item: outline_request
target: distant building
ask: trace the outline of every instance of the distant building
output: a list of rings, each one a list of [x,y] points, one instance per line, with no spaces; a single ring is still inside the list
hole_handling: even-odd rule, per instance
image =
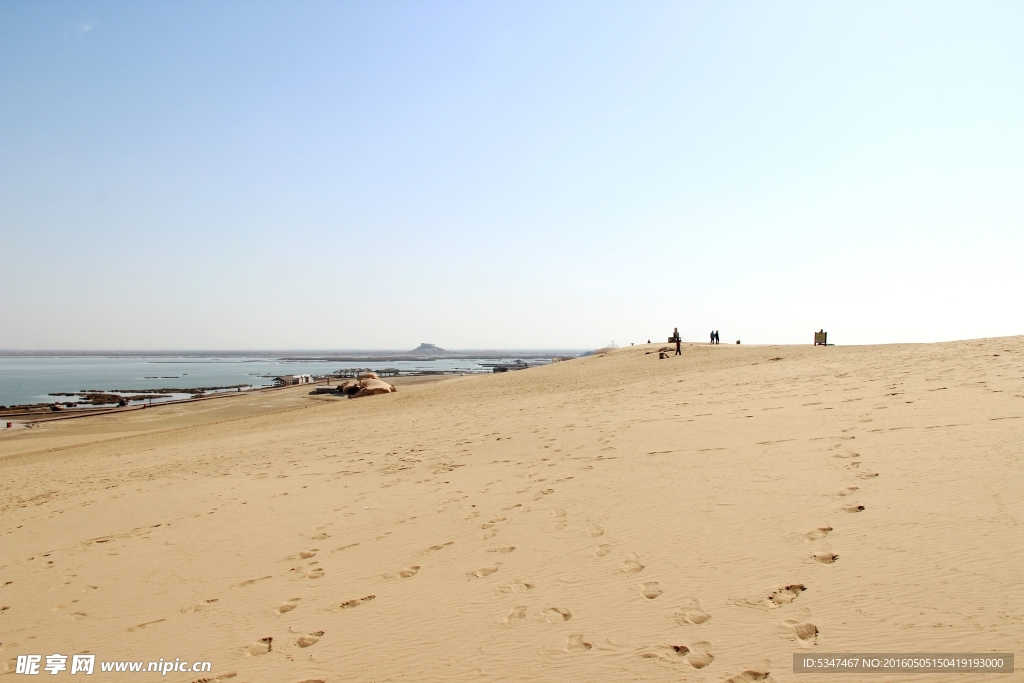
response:
[[[302,384],[313,383],[314,381],[313,377],[308,374],[302,374],[300,375],[287,375],[275,377],[275,380],[282,385],[298,385]]]

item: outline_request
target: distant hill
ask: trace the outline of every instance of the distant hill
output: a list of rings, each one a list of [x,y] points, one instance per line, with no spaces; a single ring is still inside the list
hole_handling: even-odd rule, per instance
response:
[[[421,343],[417,348],[407,352],[408,354],[425,355],[441,355],[449,353],[446,350],[433,344],[427,343]]]

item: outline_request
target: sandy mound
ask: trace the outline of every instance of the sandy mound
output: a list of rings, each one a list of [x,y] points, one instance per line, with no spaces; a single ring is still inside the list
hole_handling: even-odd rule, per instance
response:
[[[356,398],[381,394],[393,393],[397,391],[396,387],[387,382],[380,380],[375,373],[362,373],[357,380],[348,380],[338,386],[337,393],[346,395],[352,398]]]
[[[359,380],[359,391],[353,394],[353,398],[397,392],[397,389],[392,385],[379,379],[368,378]]]

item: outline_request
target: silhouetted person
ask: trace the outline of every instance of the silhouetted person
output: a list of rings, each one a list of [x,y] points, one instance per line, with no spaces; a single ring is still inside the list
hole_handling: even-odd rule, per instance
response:
[[[715,331],[711,331],[710,336],[710,344],[714,344],[715,342]]]
[[[715,331],[714,332],[714,343],[716,344],[720,344],[720,340],[719,331],[717,330]]]
[[[681,355],[681,337],[678,331],[678,328],[674,328],[674,332],[672,338],[676,345],[675,355]]]

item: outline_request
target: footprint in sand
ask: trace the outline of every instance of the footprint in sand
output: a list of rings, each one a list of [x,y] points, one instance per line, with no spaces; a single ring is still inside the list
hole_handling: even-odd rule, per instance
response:
[[[559,623],[570,620],[573,617],[571,611],[565,608],[555,607],[552,607],[541,610],[541,614],[545,622],[550,623]]]
[[[639,562],[635,555],[633,559],[628,559],[624,561],[622,571],[629,573],[639,573],[646,567]]]
[[[842,507],[843,510],[849,513],[855,513],[860,512],[865,510],[865,507],[862,505],[847,505]]]
[[[662,645],[655,647],[647,647],[641,648],[638,652],[640,657],[648,659],[658,659],[670,661],[680,657],[684,657],[690,652],[690,648],[685,645]]]
[[[306,648],[316,644],[325,632],[323,631],[315,631],[301,637],[297,639],[295,646],[301,648]]]
[[[556,520],[552,524],[552,528],[559,530],[565,529],[567,525],[565,518],[567,514],[565,510],[560,508],[552,510],[552,513]]]
[[[476,571],[470,573],[469,575],[474,577],[481,578],[485,577],[497,572],[502,563],[498,562],[493,565],[477,569]]]
[[[278,606],[274,611],[279,615],[282,615],[295,609],[296,609],[301,598],[292,598]]]
[[[819,632],[817,626],[809,621],[802,621],[795,619],[788,619],[783,622],[790,630],[793,636],[799,643],[803,647],[813,647],[816,643],[816,639]]]
[[[610,552],[611,546],[610,544],[600,544],[595,548],[593,552],[594,556],[599,558],[607,556]]]
[[[790,584],[782,587],[772,592],[766,599],[766,601],[770,607],[778,607],[790,603],[798,597],[807,588],[802,584]]]
[[[688,598],[675,614],[675,619],[680,625],[687,623],[697,625],[702,624],[710,620],[711,615],[704,611],[696,598]]]
[[[219,599],[213,598],[215,599],[208,599],[201,603],[199,603],[187,608],[183,608],[179,611],[183,613],[195,613],[203,611],[209,608],[214,603],[218,602]]]
[[[838,560],[839,556],[831,552],[821,551],[823,552],[817,552],[812,554],[813,559],[818,562],[824,564],[831,564]]]
[[[695,669],[703,669],[712,663],[715,658],[710,650],[712,646],[709,642],[703,641],[700,641],[690,644],[689,649],[684,655],[688,664]]]
[[[357,543],[354,543],[338,547],[333,549],[331,552],[337,552],[345,550],[349,548],[354,547],[359,545],[358,541]]]
[[[268,636],[260,639],[246,646],[244,650],[247,656],[257,656],[269,653],[272,649],[272,642],[273,638]]]
[[[488,550],[488,552],[494,552],[506,554],[515,551],[516,547],[514,546],[503,546],[505,547],[493,548]]]
[[[640,588],[640,592],[643,597],[647,599],[652,600],[660,596],[663,592],[658,583],[659,582],[644,582]]]
[[[389,573],[384,575],[384,579],[409,578],[415,576],[422,566],[417,565],[411,565],[401,569],[396,573]]]
[[[824,527],[820,527],[803,535],[804,540],[811,541],[819,539],[824,537],[834,529],[829,526]]]
[[[858,473],[857,477],[863,479],[868,479],[880,476],[875,472],[862,472]]]
[[[748,669],[725,680],[724,683],[751,683],[755,681],[762,681],[766,683],[772,683],[773,681],[767,666],[761,666],[756,668]]]
[[[237,672],[231,672],[224,673],[212,678],[206,677],[194,680],[192,683],[221,683],[237,676]]]
[[[838,492],[836,495],[840,497],[845,497],[851,495],[859,489],[859,487],[852,486]]]
[[[587,651],[593,647],[591,643],[583,641],[583,634],[575,634],[568,636],[565,651],[571,653],[579,653]]]
[[[450,542],[446,542],[442,544],[432,546],[422,551],[422,554],[426,554],[431,552],[435,552],[441,550],[450,545],[455,544],[451,540]]]
[[[163,618],[159,619],[142,623],[129,628],[124,631],[127,633],[131,633],[138,630],[142,629],[148,626],[166,621],[167,620]]]
[[[527,591],[534,588],[534,584],[517,579],[516,580],[500,585],[500,591],[507,593],[518,593]]]
[[[301,551],[294,555],[288,556],[284,561],[293,561],[303,559],[309,559],[316,556],[318,549],[315,548],[313,549]]]
[[[594,524],[588,524],[587,531],[590,536],[595,538],[604,535],[604,530],[600,525]]]
[[[504,618],[505,623],[516,623],[521,621],[527,617],[527,606],[515,606],[509,610],[508,615]]]
[[[341,603],[336,607],[336,611],[355,608],[361,604],[372,600],[377,597],[374,595],[370,595],[357,599],[352,599]]]
[[[270,579],[273,577],[268,575],[254,579],[246,580],[236,585],[239,587],[245,587],[253,584],[259,581]]]
[[[324,574],[324,569],[317,567],[310,570],[305,573],[305,578],[313,580],[321,578]]]

